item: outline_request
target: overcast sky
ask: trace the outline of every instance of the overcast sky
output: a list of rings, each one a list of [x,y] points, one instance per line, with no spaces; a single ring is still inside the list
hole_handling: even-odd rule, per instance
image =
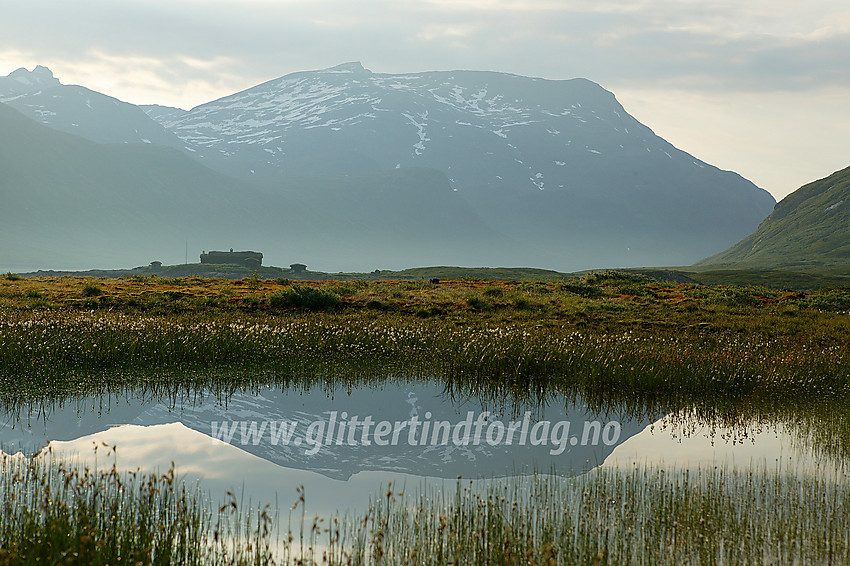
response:
[[[463,69],[493,70],[554,79],[587,77],[613,92],[629,112],[674,145],[722,168],[736,171],[780,198],[804,184],[850,165],[850,4],[845,0],[657,0],[580,2],[563,0],[0,0],[0,76],[21,67],[48,66],[63,83],[82,85],[133,103],[155,103],[188,108],[294,71],[324,68],[356,59],[375,73]]]

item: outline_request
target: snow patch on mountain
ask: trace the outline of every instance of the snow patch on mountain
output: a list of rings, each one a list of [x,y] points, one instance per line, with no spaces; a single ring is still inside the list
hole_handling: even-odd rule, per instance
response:
[[[402,113],[402,115],[408,119],[417,129],[417,134],[419,141],[413,145],[415,155],[421,155],[425,150],[425,142],[431,140],[427,136],[425,128],[426,128],[428,117],[428,110],[420,114],[415,117],[407,113]]]
[[[520,164],[523,171],[500,167],[508,186],[527,185],[529,170],[539,171],[555,184],[574,184],[578,168],[564,168],[568,155],[577,155],[580,149],[599,155],[612,153],[615,147],[635,149],[653,144],[624,133],[636,122],[624,112],[611,94],[588,80],[549,81],[499,73],[469,71],[392,74],[376,74],[353,62],[328,69],[291,74],[187,111],[146,106],[146,113],[187,144],[213,160],[208,163],[230,174],[244,175],[257,163],[276,171],[285,171],[294,163],[332,163],[337,156],[354,152],[388,169],[396,165],[436,167],[455,178],[461,188],[497,182],[479,172],[480,155],[492,155],[495,162]],[[286,144],[287,152],[267,151]],[[606,141],[617,135],[617,144]],[[560,150],[551,143],[557,138]]]

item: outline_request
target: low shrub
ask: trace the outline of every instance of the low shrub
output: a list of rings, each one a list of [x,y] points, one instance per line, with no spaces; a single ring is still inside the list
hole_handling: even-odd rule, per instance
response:
[[[273,307],[295,308],[314,311],[331,310],[338,308],[342,302],[339,296],[333,292],[307,286],[295,285],[285,290],[276,292],[269,297],[269,304]]]
[[[343,281],[331,285],[329,291],[342,296],[349,296],[353,295],[365,287],[364,282],[356,281]]]
[[[534,282],[529,281],[521,283],[518,287],[518,290],[528,293],[539,294],[547,294],[552,292],[551,290],[545,282]]]
[[[486,287],[483,291],[483,295],[490,297],[500,297],[504,295],[504,292],[502,288],[492,285]]]
[[[246,284],[248,289],[256,291],[261,287],[261,279],[256,269],[246,280]]]
[[[166,277],[162,278],[158,278],[158,283],[162,285],[180,286],[189,284],[188,278],[182,277]]]
[[[619,281],[637,282],[640,281],[649,281],[650,278],[642,274],[613,270],[591,272],[584,276],[583,281],[586,283],[593,283]]]
[[[595,298],[602,295],[602,291],[597,287],[583,283],[578,282],[574,283],[562,283],[559,287],[559,291],[566,292],[589,298]]]
[[[96,297],[102,295],[103,291],[99,286],[91,284],[86,284],[82,289],[82,295],[85,297]]]
[[[391,305],[378,300],[369,300],[366,304],[367,309],[383,311],[391,310]]]
[[[757,288],[740,286],[741,287],[732,287],[725,290],[722,296],[723,303],[729,306],[736,307],[753,306],[757,306],[762,302],[757,294],[761,291]]]
[[[837,312],[850,310],[850,289],[844,288],[837,288],[835,289],[827,289],[811,295],[805,301],[808,307],[824,311],[833,311]]]
[[[534,309],[535,305],[527,296],[517,293],[512,296],[512,301],[516,309],[525,310],[529,310]]]
[[[25,292],[25,296],[28,298],[37,299],[42,298],[42,291],[39,289],[31,288],[33,289],[27,289]]]

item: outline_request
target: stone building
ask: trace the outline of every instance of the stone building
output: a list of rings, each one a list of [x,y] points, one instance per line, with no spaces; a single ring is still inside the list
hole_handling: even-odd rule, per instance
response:
[[[231,248],[230,252],[220,251],[213,251],[202,253],[200,257],[201,264],[213,264],[236,265],[255,269],[261,267],[262,263],[263,254],[259,252],[249,251],[235,251]]]

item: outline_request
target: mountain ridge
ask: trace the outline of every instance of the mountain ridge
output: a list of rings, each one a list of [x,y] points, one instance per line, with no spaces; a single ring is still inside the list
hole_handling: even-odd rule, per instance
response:
[[[10,101],[39,122],[99,142],[169,146],[200,164],[261,191],[271,201],[291,200],[352,230],[343,238],[352,246],[387,262],[375,264],[373,258],[343,269],[398,268],[416,264],[525,265],[570,271],[598,267],[688,264],[728,246],[751,232],[775,205],[772,196],[735,173],[722,171],[674,147],[626,112],[611,92],[586,79],[551,80],[487,71],[445,71],[399,74],[373,73],[355,61],[322,70],[292,73],[188,110],[157,106],[136,107],[79,87],[57,86]],[[316,237],[331,240],[340,232],[321,223],[313,228]],[[419,234],[420,238],[407,255],[398,243]],[[3,82],[0,78],[0,100],[12,98]],[[341,254],[325,247],[326,260],[335,261]]]
[[[0,102],[8,105],[41,124],[100,143],[142,143],[172,147],[185,151],[191,151],[184,143],[152,119],[139,107],[79,85],[66,85],[61,83],[48,67],[36,66],[32,73],[21,67],[6,77],[0,77]]]
[[[209,166],[240,178],[255,178],[273,185],[282,174],[308,176],[319,170],[353,174],[419,164],[441,170],[489,224],[530,249],[552,241],[581,241],[578,248],[567,254],[551,247],[529,260],[540,265],[548,259],[571,263],[570,268],[590,267],[585,258],[602,256],[610,265],[689,264],[747,234],[771,211],[775,202],[769,194],[733,172],[722,171],[674,147],[628,114],[609,91],[586,79],[555,81],[487,71],[445,71],[398,74],[375,73],[351,63],[323,70],[292,73],[202,105],[160,123],[196,149]]]
[[[768,268],[797,270],[836,266],[850,267],[850,166],[821,179],[808,183],[781,200],[770,215],[760,224],[756,231],[728,249],[700,261],[697,266],[717,266],[731,268]]]

